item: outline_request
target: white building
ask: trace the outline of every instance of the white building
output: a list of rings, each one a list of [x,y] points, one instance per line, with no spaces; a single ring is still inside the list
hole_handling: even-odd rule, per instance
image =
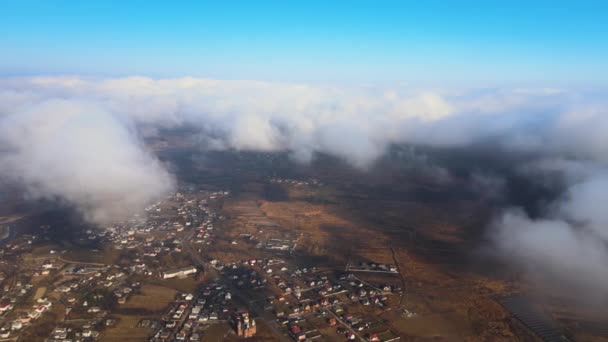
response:
[[[162,272],[162,277],[163,279],[167,279],[177,277],[184,277],[188,275],[193,274],[197,272],[196,268],[192,266],[188,267],[187,267],[179,269]]]

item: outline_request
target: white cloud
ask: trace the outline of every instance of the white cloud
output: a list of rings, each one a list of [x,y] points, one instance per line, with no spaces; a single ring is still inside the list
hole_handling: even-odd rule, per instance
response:
[[[542,181],[558,178],[565,190],[557,199],[545,206],[545,212],[542,217],[532,218],[519,209],[508,209],[496,220],[490,232],[490,236],[499,255],[505,260],[527,270],[529,277],[549,281],[554,285],[562,283],[562,290],[571,291],[575,289],[585,294],[579,298],[592,299],[608,295],[608,292],[603,285],[608,281],[608,214],[603,206],[608,200],[608,170],[602,162],[584,160],[543,159],[521,167],[521,171],[532,179]]]
[[[167,193],[172,187],[172,178],[162,166],[135,138],[129,127],[109,113],[95,104],[73,100],[51,99],[25,105],[18,114],[5,116],[0,121],[0,144],[4,147],[0,159],[0,173],[21,182],[33,197],[56,198],[74,205],[91,221],[104,222],[123,217],[139,210],[150,201]]]
[[[405,86],[389,87],[369,87],[272,83],[252,81],[227,81],[191,78],[157,80],[143,77],[104,79],[89,79],[77,77],[44,77],[0,80],[0,140],[2,147],[0,173],[18,179],[36,196],[59,198],[75,205],[92,220],[99,222],[132,211],[169,190],[174,182],[159,161],[143,147],[134,127],[145,125],[151,133],[155,128],[187,125],[200,129],[204,148],[273,151],[289,151],[297,160],[308,161],[318,152],[328,153],[346,160],[357,167],[366,168],[384,153],[389,145],[405,143],[466,147],[469,143],[490,142],[503,146],[506,151],[524,151],[555,160],[570,160],[573,156],[583,163],[604,164],[608,155],[608,119],[604,97],[569,90],[539,89],[493,89],[467,90],[417,89]],[[532,261],[567,277],[552,260],[561,260],[565,249],[581,251],[595,266],[580,266],[584,274],[596,272],[607,260],[601,242],[606,237],[600,208],[586,204],[605,202],[600,194],[608,192],[605,182],[596,181],[597,174],[606,175],[602,166],[601,171],[584,173],[568,179],[569,197],[553,205],[569,215],[553,215],[538,222],[520,214],[507,213],[500,220],[495,231],[497,250],[502,251],[524,248],[514,259],[523,263]],[[492,188],[497,197],[504,186],[501,180],[477,175],[474,181],[483,188]],[[568,173],[562,163],[553,163],[559,172]],[[584,223],[582,227],[571,225],[572,218]],[[581,260],[568,260],[575,269]],[[538,171],[541,178],[548,171]],[[590,170],[580,165],[574,168]]]
[[[529,278],[539,282],[545,286],[549,285],[553,288],[561,286],[561,290],[567,292],[576,291],[580,294],[578,299],[601,298],[608,294],[604,285],[608,279],[608,250],[606,246],[606,241],[567,221],[558,217],[532,219],[520,210],[507,210],[494,223],[492,235],[497,253],[503,257],[506,262],[513,264],[526,271]]]

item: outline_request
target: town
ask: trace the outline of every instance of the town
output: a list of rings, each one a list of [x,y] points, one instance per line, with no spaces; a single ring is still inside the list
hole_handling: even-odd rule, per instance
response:
[[[221,208],[223,201],[232,195],[228,190],[207,191],[188,184],[162,201],[150,205],[129,219],[106,226],[82,231],[78,239],[99,246],[83,258],[66,249],[54,248],[47,235],[55,228],[48,224],[41,225],[39,235],[23,235],[2,247],[2,255],[21,260],[20,268],[5,267],[0,305],[0,340],[41,338],[47,341],[92,341],[118,338],[121,330],[137,329],[141,337],[150,341],[202,341],[208,336],[228,334],[238,338],[250,338],[262,333],[284,341],[321,340],[397,341],[400,337],[378,316],[383,312],[397,309],[404,292],[395,265],[357,263],[333,268],[312,262],[306,265],[298,255],[297,244],[303,232],[274,223],[252,221],[244,225],[231,226]],[[287,186],[321,186],[320,182],[271,179],[270,183],[283,183]],[[365,271],[379,273],[366,276]]]

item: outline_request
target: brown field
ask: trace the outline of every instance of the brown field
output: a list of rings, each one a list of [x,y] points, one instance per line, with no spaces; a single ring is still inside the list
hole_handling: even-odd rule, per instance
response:
[[[240,340],[234,333],[228,324],[222,323],[224,324],[213,324],[204,330],[202,340],[206,342],[213,342],[234,341],[238,341]]]
[[[60,258],[70,262],[95,263],[110,265],[115,263],[120,255],[120,251],[110,247],[97,251],[75,248],[67,248],[56,243],[48,243],[36,247],[32,249],[31,253],[25,255],[24,259],[37,258]],[[52,250],[54,253],[50,254]]]
[[[41,287],[37,288],[35,293],[33,297],[33,300],[37,300],[41,298],[45,295],[47,288],[45,287]]]
[[[324,204],[310,203],[304,199],[311,194],[305,189],[287,189],[287,198],[276,200],[266,200],[257,187],[247,187],[247,191],[225,202],[224,209],[230,219],[226,224],[226,232],[232,239],[243,233],[254,234],[262,241],[269,235],[293,234],[302,236],[298,240],[296,261],[305,265],[315,260],[339,270],[344,268],[348,262],[372,262],[398,265],[402,275],[388,275],[389,280],[382,280],[379,275],[361,275],[378,282],[391,283],[406,288],[408,294],[402,299],[398,296],[390,297],[394,308],[377,317],[388,324],[386,326],[407,340],[443,340],[450,341],[525,340],[530,335],[512,327],[509,316],[503,308],[491,299],[492,295],[504,293],[512,285],[469,268],[466,259],[471,243],[468,230],[478,222],[472,213],[478,209],[476,204],[465,201],[434,204],[399,199],[379,200],[365,194],[354,192],[316,192],[317,200],[328,199]],[[223,245],[220,255],[241,259],[255,252],[239,246]],[[377,312],[372,309],[362,309],[359,314],[376,318]],[[404,307],[417,315],[408,319],[401,314]],[[333,336],[330,329],[326,329],[329,337]]]
[[[144,317],[129,315],[117,315],[116,317],[118,320],[117,325],[104,331],[99,340],[103,342],[126,341],[146,341],[151,334],[151,330],[144,328],[138,328],[136,324]]]
[[[120,308],[131,309],[143,309],[152,312],[163,310],[174,299],[177,292],[173,289],[170,288],[152,285],[143,285],[141,289],[142,294],[137,294],[129,297],[125,304],[120,305]]]
[[[120,255],[120,251],[110,247],[99,251],[83,250],[69,250],[61,255],[62,258],[67,260],[81,262],[97,263],[110,265],[115,263]]]

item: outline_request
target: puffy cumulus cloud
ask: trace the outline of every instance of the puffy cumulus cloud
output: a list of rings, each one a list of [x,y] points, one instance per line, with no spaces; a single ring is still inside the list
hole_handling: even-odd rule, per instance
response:
[[[59,199],[75,206],[92,222],[101,223],[125,217],[143,208],[148,202],[164,195],[172,188],[173,180],[158,161],[140,145],[128,125],[96,104],[73,100],[50,99],[22,105],[18,112],[6,115],[0,119],[0,173],[23,184],[32,197]]]
[[[563,200],[559,204],[557,208],[558,212],[569,221],[584,227],[590,234],[594,234],[599,239],[608,242],[608,211],[606,211],[604,206],[608,201],[608,173],[604,173],[590,177],[579,183],[572,185],[566,193]]]
[[[549,178],[549,187],[559,181],[559,186],[564,189],[558,198],[545,206],[543,215],[533,218],[517,208],[506,209],[494,222],[489,232],[494,246],[501,257],[528,271],[527,275],[534,280],[563,285],[562,290],[571,291],[573,287],[585,294],[579,298],[590,299],[606,298],[608,291],[603,285],[608,279],[608,212],[603,208],[608,198],[608,168],[601,162],[555,158],[538,160],[521,167],[521,171],[531,177],[545,178]]]
[[[510,263],[514,263],[521,269],[525,270],[528,277],[545,285],[549,284],[552,288],[557,284],[561,285],[563,290],[570,292],[573,290],[580,291],[579,299],[588,298],[601,298],[608,294],[604,285],[608,279],[608,251],[605,240],[585,230],[586,226],[580,227],[559,217],[532,219],[520,210],[511,209],[505,212],[494,223],[494,238],[498,252],[505,256]]]
[[[608,130],[607,106],[594,104],[584,107],[579,107],[561,115],[557,121],[553,132],[556,149],[567,151],[571,157],[583,159],[599,160],[604,162],[608,162],[608,143],[606,143],[606,134]]]

